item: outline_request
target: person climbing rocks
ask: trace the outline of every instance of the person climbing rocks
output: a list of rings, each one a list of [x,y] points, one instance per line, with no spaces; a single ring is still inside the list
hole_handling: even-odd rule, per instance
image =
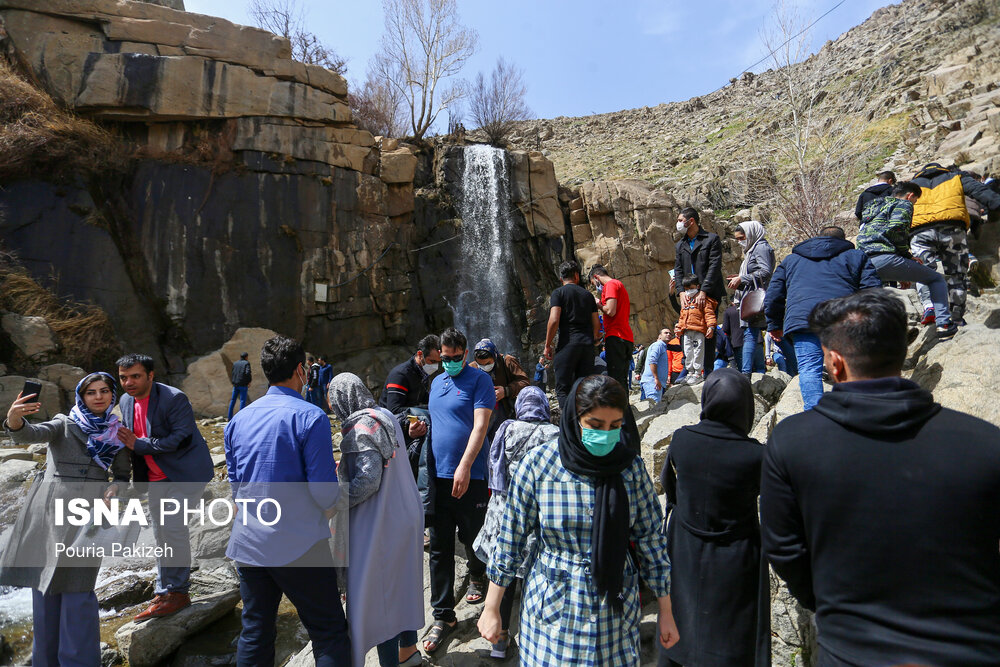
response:
[[[857,201],[855,209],[855,216],[860,223],[864,210],[873,200],[889,196],[891,194],[896,183],[896,177],[894,172],[886,170],[877,174],[878,182],[861,193]]]

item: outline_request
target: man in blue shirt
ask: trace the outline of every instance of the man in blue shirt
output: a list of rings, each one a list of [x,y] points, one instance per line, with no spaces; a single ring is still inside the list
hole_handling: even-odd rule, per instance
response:
[[[660,332],[655,342],[651,344],[646,354],[645,365],[640,381],[642,393],[642,398],[651,400],[657,404],[661,399],[664,386],[670,385],[670,366],[667,355],[667,344],[673,335],[672,329],[664,328]]]
[[[424,650],[430,653],[438,648],[446,635],[456,624],[454,589],[455,531],[466,548],[471,582],[466,599],[470,603],[482,602],[485,595],[485,565],[475,554],[472,545],[483,525],[488,500],[487,473],[488,449],[483,446],[491,414],[496,404],[496,396],[491,375],[467,365],[467,338],[453,327],[441,335],[441,361],[445,372],[435,377],[431,385],[428,408],[433,426],[430,439],[433,468],[431,475],[433,505],[428,511],[430,534],[429,563],[434,624],[424,641]]]
[[[237,648],[237,664],[241,667],[274,664],[277,610],[283,593],[293,604],[312,641],[316,666],[347,667],[351,664],[350,642],[329,543],[330,531],[328,523],[339,495],[329,419],[323,411],[302,398],[301,392],[308,380],[305,353],[300,343],[278,335],[263,344],[260,363],[271,387],[264,396],[238,412],[225,429],[224,441],[229,480],[236,498],[280,497],[281,515],[257,518],[266,505],[247,504],[238,509],[226,555],[237,563],[243,602],[242,629]]]

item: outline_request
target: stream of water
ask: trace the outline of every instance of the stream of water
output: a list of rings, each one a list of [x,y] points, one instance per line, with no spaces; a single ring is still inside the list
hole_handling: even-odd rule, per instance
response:
[[[503,354],[520,352],[519,338],[514,329],[508,303],[509,286],[512,280],[512,236],[513,222],[508,157],[506,151],[485,145],[472,145],[464,148],[464,171],[462,181],[462,200],[459,207],[462,218],[462,265],[457,298],[453,307],[455,326],[467,336],[471,350],[477,341],[489,337]]]

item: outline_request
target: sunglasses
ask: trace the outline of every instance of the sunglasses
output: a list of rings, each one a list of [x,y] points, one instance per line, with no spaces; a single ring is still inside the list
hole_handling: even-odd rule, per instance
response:
[[[442,362],[458,362],[463,360],[464,354],[460,355],[450,356],[442,354],[440,358],[441,358]]]
[[[493,358],[492,354],[480,352],[482,353],[476,353],[475,355],[475,359],[480,360],[492,359]]]

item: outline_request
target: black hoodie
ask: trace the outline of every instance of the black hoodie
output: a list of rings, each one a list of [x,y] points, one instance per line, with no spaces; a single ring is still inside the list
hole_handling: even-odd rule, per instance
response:
[[[889,196],[895,187],[889,183],[881,182],[866,189],[860,196],[856,204],[855,213],[856,218],[860,221],[862,216],[863,211],[867,204],[878,198]]]
[[[762,542],[769,561],[801,604],[815,610],[821,650],[848,664],[876,667],[911,662],[952,667],[1000,665],[1000,429],[980,419],[939,406],[928,391],[899,377],[837,385],[811,410],[788,418],[775,427],[763,463],[761,494]]]

